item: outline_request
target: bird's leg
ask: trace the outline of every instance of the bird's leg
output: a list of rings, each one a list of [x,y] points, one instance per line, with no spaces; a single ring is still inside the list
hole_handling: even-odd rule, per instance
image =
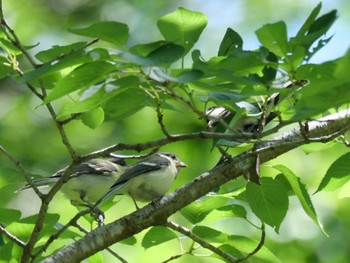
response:
[[[129,192],[128,193],[130,196],[136,208],[136,210],[139,210],[140,209],[139,206],[138,206],[136,201],[132,194]]]

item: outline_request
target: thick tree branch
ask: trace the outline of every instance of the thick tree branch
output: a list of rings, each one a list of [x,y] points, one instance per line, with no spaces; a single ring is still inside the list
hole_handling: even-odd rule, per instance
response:
[[[258,144],[255,151],[250,151],[243,153],[204,173],[194,179],[179,189],[165,196],[157,202],[150,204],[135,212],[119,219],[112,223],[94,230],[81,239],[64,248],[43,261],[47,263],[55,262],[78,262],[111,245],[119,241],[138,233],[151,226],[164,224],[169,216],[214,189],[229,181],[238,177],[250,168],[252,158],[258,153],[263,163],[268,161],[304,144],[316,141],[328,142],[350,129],[350,118],[347,114],[347,110],[343,112],[329,116],[320,120],[309,122],[309,130],[307,134],[309,140],[305,140],[298,127],[276,137],[269,141],[263,141]]]

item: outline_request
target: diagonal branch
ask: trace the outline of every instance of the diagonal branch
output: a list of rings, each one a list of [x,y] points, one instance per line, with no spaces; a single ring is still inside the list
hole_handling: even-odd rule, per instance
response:
[[[2,233],[17,244],[18,245],[23,248],[25,247],[25,243],[17,237],[9,232],[0,224],[0,233]]]
[[[159,201],[146,206],[135,212],[121,218],[112,223],[94,230],[81,239],[67,246],[61,250],[42,261],[46,263],[57,262],[78,262],[117,242],[134,235],[151,226],[164,224],[169,216],[214,189],[229,181],[238,177],[250,168],[252,158],[258,153],[263,163],[268,161],[304,144],[316,141],[327,142],[342,134],[346,131],[350,130],[350,118],[345,111],[316,121],[309,122],[308,140],[305,141],[298,127],[274,138],[270,141],[263,141],[258,144],[255,153],[251,150],[241,154],[229,160],[207,172],[200,175],[177,190],[163,197]]]
[[[235,263],[242,262],[228,253],[223,251],[223,250],[217,248],[191,232],[190,230],[183,227],[173,222],[169,221],[164,225],[167,227],[178,232],[179,232],[188,237],[199,244],[203,247],[215,253],[225,259],[229,262]]]

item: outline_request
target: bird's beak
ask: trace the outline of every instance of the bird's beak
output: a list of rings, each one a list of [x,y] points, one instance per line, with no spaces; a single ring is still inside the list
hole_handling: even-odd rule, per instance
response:
[[[181,167],[187,167],[186,163],[182,162],[183,161],[178,161],[176,164],[176,166],[180,168]]]

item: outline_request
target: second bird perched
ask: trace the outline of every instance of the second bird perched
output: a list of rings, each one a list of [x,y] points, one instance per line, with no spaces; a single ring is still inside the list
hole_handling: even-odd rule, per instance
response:
[[[120,194],[127,194],[131,196],[134,202],[137,201],[149,202],[161,197],[167,193],[176,177],[179,171],[183,167],[187,167],[187,165],[178,159],[177,156],[171,153],[157,153],[141,160],[126,170],[117,181],[113,184],[109,190],[101,199],[96,202],[95,207],[96,207],[107,198],[113,195]]]
[[[81,163],[77,166],[73,168],[69,180],[64,184],[60,190],[70,199],[73,204],[78,205],[84,204],[85,205],[90,206],[103,196],[121,175],[127,166],[124,160],[120,158],[114,157],[113,158],[103,159],[93,159]],[[37,187],[50,186],[57,182],[64,174],[67,168],[67,167],[60,170],[50,177],[45,178],[33,181],[33,184],[37,186]],[[28,184],[19,189],[19,191],[30,188],[32,187]]]

